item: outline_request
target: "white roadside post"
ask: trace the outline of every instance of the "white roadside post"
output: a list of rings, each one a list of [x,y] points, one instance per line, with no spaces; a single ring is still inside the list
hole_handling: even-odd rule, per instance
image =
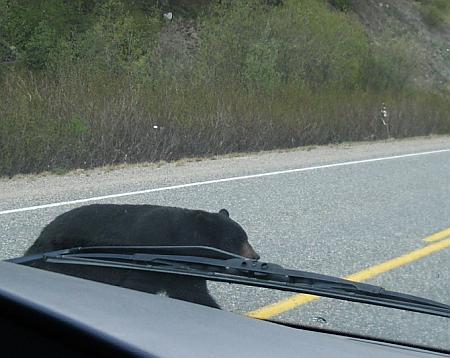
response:
[[[386,128],[387,134],[387,138],[390,139],[390,125],[388,112],[385,103],[382,103],[382,106],[380,111],[381,113],[381,120],[383,124]]]

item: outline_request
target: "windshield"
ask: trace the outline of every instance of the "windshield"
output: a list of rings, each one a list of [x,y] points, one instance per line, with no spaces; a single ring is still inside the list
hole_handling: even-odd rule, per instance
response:
[[[0,260],[78,246],[210,246],[251,259],[371,284],[450,305],[450,43],[450,3],[446,1],[254,0],[220,1],[211,0],[169,1],[80,0],[72,2],[0,0]],[[307,295],[189,278],[154,275],[146,287],[129,287],[191,301],[257,318],[450,351],[450,322],[448,318]],[[92,267],[85,267],[82,277],[94,276]],[[101,279],[117,284],[116,276]]]

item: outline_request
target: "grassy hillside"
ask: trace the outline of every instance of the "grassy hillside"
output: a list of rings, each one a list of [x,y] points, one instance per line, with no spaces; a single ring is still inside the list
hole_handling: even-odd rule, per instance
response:
[[[302,0],[168,1],[80,0],[68,2],[53,0],[0,0],[0,78],[0,175],[84,167],[116,163],[177,159],[184,156],[203,156],[243,150],[256,150],[353,140],[385,138],[387,133],[380,116],[381,103],[387,104],[392,135],[398,137],[450,132],[450,106],[445,55],[430,62],[419,40],[397,30],[398,23],[411,24],[416,22],[401,21],[400,12],[410,9],[418,16],[424,39],[432,32],[437,45],[448,29],[445,17],[437,23],[430,24],[423,11],[434,4],[402,0],[380,10],[379,2]],[[376,24],[383,15],[391,25],[381,29]],[[163,15],[171,10],[173,17],[169,22]],[[369,15],[382,12],[371,21]]]
[[[407,0],[385,0],[381,2],[377,0],[368,0],[366,1],[352,1],[352,11],[357,14],[359,19],[363,25],[370,41],[376,46],[382,47],[389,46],[402,46],[408,50],[411,56],[415,58],[416,64],[410,74],[415,87],[430,89],[438,89],[450,92],[450,0],[423,0],[419,1]]]

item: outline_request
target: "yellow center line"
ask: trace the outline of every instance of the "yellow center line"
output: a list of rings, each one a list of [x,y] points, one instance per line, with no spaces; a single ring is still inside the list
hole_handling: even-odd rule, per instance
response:
[[[450,237],[450,228],[447,229],[439,232],[438,232],[423,239],[426,242],[433,242],[438,241],[445,238]]]
[[[345,277],[345,279],[358,282],[364,281],[377,276],[381,274],[411,263],[427,256],[431,254],[445,249],[446,248],[450,247],[450,237],[448,239],[434,243],[401,256],[387,261],[383,263],[370,267],[359,272]],[[286,299],[247,313],[247,316],[260,319],[267,319],[293,309],[299,306],[319,299],[321,297],[307,294],[297,294]]]

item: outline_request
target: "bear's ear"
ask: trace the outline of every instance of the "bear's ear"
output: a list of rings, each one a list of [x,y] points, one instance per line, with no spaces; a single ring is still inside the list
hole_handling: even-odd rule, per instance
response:
[[[228,218],[230,217],[228,216],[230,216],[228,211],[225,209],[220,209],[219,212],[219,214],[224,216]]]

